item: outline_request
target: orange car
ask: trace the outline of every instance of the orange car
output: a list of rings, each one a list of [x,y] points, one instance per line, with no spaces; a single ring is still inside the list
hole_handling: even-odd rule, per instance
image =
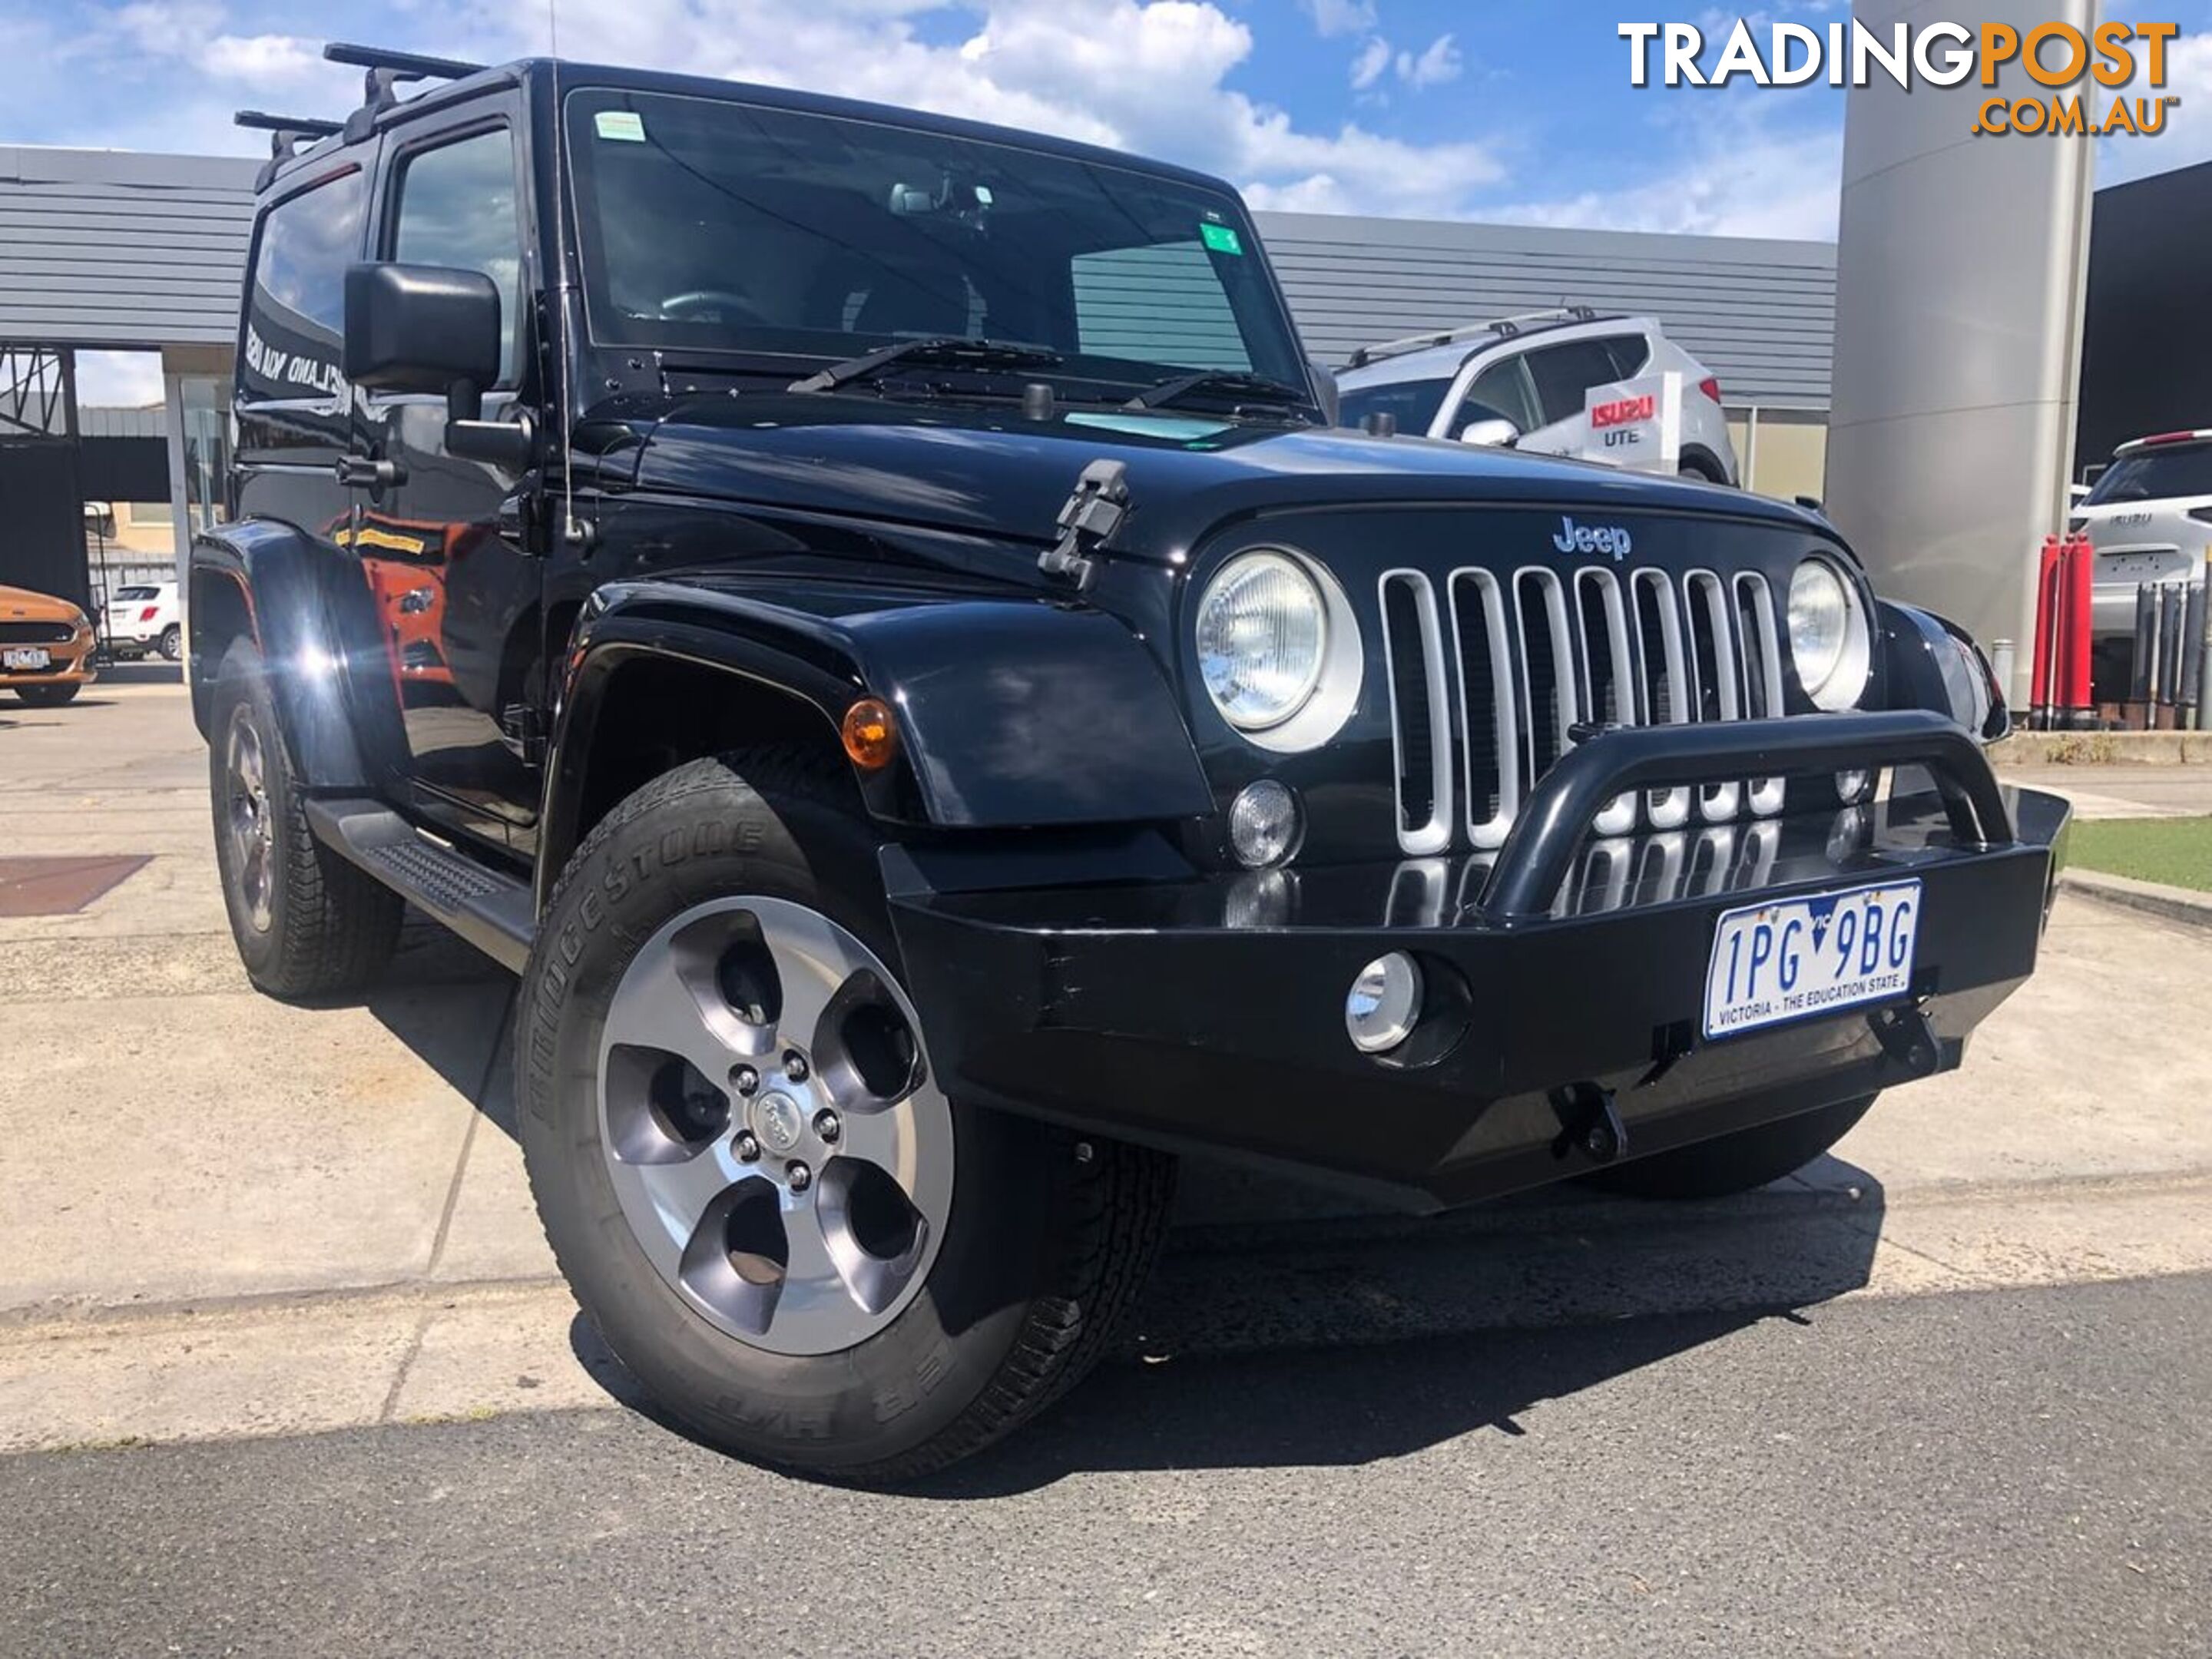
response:
[[[56,707],[69,702],[97,677],[90,662],[95,642],[92,624],[83,611],[69,601],[15,587],[0,586],[0,684],[33,707]]]

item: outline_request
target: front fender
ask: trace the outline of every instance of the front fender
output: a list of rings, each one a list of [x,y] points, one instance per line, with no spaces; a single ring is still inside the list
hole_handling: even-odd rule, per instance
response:
[[[818,708],[833,728],[858,696],[872,694],[896,710],[903,762],[924,823],[950,829],[1115,824],[1204,815],[1214,806],[1171,689],[1154,658],[1109,614],[1025,598],[960,594],[917,599],[911,590],[869,595],[811,588],[766,598],[669,581],[601,590],[574,637],[551,771],[549,817],[558,823],[580,793],[599,698],[625,660],[645,653],[706,664],[794,696]]]
[[[2008,708],[1991,667],[1976,643],[1961,627],[1935,613],[1894,600],[1878,600],[1891,704],[1894,707],[1920,707],[1948,715],[1987,744],[2000,740],[2011,729]]]
[[[393,774],[404,753],[404,728],[373,599],[356,561],[281,520],[246,520],[203,533],[191,544],[192,603],[189,609],[194,704],[204,722],[214,678],[233,640],[247,637],[258,650],[280,714],[283,741],[295,776],[311,791],[374,791]]]

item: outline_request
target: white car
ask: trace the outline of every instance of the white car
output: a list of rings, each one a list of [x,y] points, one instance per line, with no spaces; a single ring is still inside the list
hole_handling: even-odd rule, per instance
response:
[[[112,653],[118,657],[140,657],[156,652],[167,661],[179,661],[182,655],[182,638],[177,583],[171,581],[127,586],[115,590],[102,617],[102,631]]]
[[[1573,453],[1581,446],[1586,392],[1591,386],[1670,370],[1680,372],[1688,392],[1684,400],[1680,471],[1717,483],[1736,484],[1740,475],[1716,380],[1705,368],[1666,337],[1659,323],[1652,318],[1601,315],[1585,307],[1516,316],[1362,348],[1339,374],[1341,424],[1358,428],[1371,414],[1389,413],[1398,433],[1477,442],[1510,442],[1517,448],[1553,454]]]
[[[2129,441],[2115,450],[2113,461],[2073,510],[2069,530],[2087,536],[2096,553],[2093,595],[2093,635],[2101,639],[2135,635],[2136,588],[2145,583],[2193,582],[2203,580],[2208,549],[2212,549],[2212,428],[2166,434]]]

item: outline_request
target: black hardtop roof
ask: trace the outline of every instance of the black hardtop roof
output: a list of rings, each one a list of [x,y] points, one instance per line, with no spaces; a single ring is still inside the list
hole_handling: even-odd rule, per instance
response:
[[[486,68],[461,77],[441,82],[378,112],[368,131],[381,131],[496,87],[550,82],[556,70],[562,94],[580,88],[607,88],[712,99],[938,133],[949,137],[1004,145],[1122,169],[1145,172],[1234,196],[1235,188],[1217,176],[1141,155],[1024,130],[804,90],[707,76],[532,57]],[[329,137],[264,169],[258,188],[264,191],[295,175],[301,165],[330,159],[352,147],[364,134]]]

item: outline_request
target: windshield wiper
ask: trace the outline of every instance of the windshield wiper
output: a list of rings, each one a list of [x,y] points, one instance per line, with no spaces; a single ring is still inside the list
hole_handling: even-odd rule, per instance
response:
[[[867,380],[884,368],[903,362],[987,370],[1050,367],[1064,361],[1060,354],[1043,348],[976,337],[932,337],[896,343],[831,365],[790,384],[790,392],[830,392],[845,385]]]
[[[1206,370],[1162,380],[1128,399],[1123,405],[1125,410],[1138,410],[1170,406],[1194,392],[1212,392],[1249,398],[1284,405],[1308,408],[1313,400],[1306,391],[1267,376],[1240,371]]]

